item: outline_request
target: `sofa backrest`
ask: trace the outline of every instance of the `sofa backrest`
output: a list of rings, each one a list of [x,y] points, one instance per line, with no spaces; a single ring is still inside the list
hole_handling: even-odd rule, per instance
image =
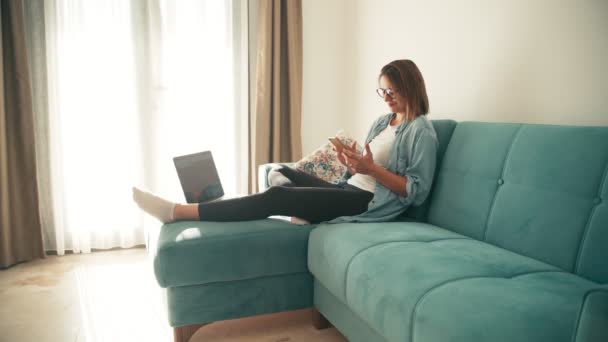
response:
[[[608,175],[608,127],[586,127],[464,122],[457,124],[438,172],[431,200],[428,219],[430,223],[556,266],[600,283],[608,283]]]
[[[437,153],[437,170],[440,169],[442,160],[457,123],[456,121],[450,120],[432,120],[431,122],[436,132],[439,145]],[[428,196],[426,200],[419,206],[408,208],[399,220],[408,221],[426,222],[430,205],[430,200],[431,196]],[[438,173],[436,171],[435,178],[436,179]],[[434,180],[433,184],[437,183]],[[431,187],[431,194],[433,190]]]

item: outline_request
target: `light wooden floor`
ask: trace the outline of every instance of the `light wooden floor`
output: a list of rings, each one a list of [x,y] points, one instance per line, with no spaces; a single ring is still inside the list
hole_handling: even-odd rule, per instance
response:
[[[0,341],[39,342],[109,342],[132,341],[167,342],[172,341],[172,331],[167,322],[159,288],[153,276],[151,261],[143,248],[90,253],[82,255],[52,256],[45,259],[21,264],[0,272]],[[311,326],[309,309],[289,312],[214,323],[200,329],[192,338],[192,342],[214,341],[297,342],[313,341],[332,342],[348,341],[333,328],[318,331]]]

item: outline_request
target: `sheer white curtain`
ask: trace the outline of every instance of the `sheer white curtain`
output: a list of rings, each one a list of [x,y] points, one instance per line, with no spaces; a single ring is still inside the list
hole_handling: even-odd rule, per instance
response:
[[[88,252],[93,248],[128,247],[145,243],[146,229],[160,224],[144,217],[131,200],[131,185],[139,185],[176,201],[184,198],[171,160],[175,156],[207,150],[212,151],[227,194],[246,191],[246,161],[247,93],[242,84],[247,83],[246,30],[246,1],[188,0],[46,0],[44,4],[44,20],[48,110],[37,115],[48,115],[48,156],[40,155],[47,160],[50,179],[50,199],[46,204],[52,217],[45,220],[46,250]]]

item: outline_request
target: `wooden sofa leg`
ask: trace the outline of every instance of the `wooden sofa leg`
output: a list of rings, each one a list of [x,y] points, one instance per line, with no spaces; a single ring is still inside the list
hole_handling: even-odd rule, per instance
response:
[[[312,323],[315,328],[319,330],[328,328],[331,324],[316,308],[312,308]]]
[[[198,329],[207,324],[194,324],[192,325],[188,325],[176,327],[174,327],[174,342],[189,342],[191,338]]]

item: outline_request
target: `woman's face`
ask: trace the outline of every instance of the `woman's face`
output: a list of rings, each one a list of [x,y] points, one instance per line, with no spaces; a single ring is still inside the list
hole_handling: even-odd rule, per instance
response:
[[[384,75],[380,76],[380,88],[385,89],[384,94],[384,100],[392,112],[397,113],[407,113],[407,104],[404,97],[399,94],[400,89],[396,88],[389,78]]]

